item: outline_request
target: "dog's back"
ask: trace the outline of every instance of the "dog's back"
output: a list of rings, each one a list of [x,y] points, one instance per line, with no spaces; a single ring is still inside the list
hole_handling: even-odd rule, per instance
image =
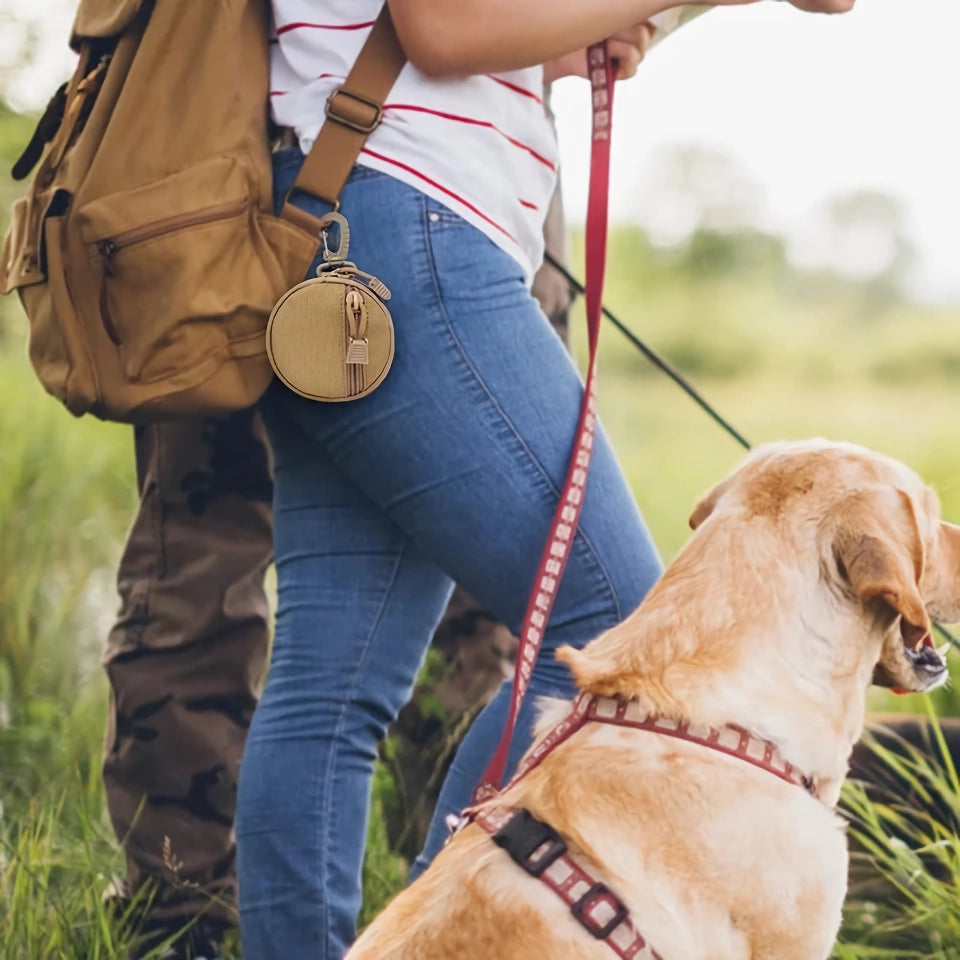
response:
[[[639,713],[714,731],[730,725],[775,748],[803,777],[808,790],[711,747],[632,727],[588,722],[496,801],[505,807],[525,808],[560,834],[574,855],[629,908],[631,922],[662,960],[826,960],[839,925],[848,867],[842,821],[834,811],[852,748],[861,733],[870,681],[925,692],[947,677],[943,657],[929,646],[930,610],[945,623],[960,620],[960,529],[941,522],[936,498],[915,474],[890,459],[850,445],[813,441],[763,447],[700,501],[690,521],[696,532],[636,612],[580,651],[560,650],[583,693],[627,703]],[[611,960],[612,948],[585,930],[557,894],[526,873],[474,823],[456,835],[425,874],[391,903],[348,954],[349,960]],[[549,707],[540,734],[561,720],[569,704]]]

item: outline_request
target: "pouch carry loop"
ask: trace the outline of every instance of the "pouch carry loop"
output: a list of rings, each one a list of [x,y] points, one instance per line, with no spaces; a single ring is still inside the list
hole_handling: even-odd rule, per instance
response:
[[[316,275],[292,288],[275,304],[266,329],[267,356],[278,378],[293,391],[311,400],[341,402],[366,396],[384,380],[394,357],[393,321],[384,302],[391,295],[383,283],[346,260],[350,228],[339,210],[339,195],[367,139],[382,119],[382,105],[406,61],[385,2],[345,83],[330,95],[325,106],[326,119],[284,202],[280,216],[323,240],[324,260]],[[331,204],[333,211],[320,219],[290,202],[296,193],[304,193]],[[335,223],[341,233],[336,250],[330,251],[326,230]]]

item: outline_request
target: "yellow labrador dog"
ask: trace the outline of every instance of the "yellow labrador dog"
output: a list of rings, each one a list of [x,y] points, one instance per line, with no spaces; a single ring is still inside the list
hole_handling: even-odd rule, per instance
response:
[[[697,504],[690,521],[694,534],[636,612],[581,650],[561,650],[583,693],[576,703],[548,703],[538,730],[541,742],[587,703],[589,716],[454,836],[426,873],[388,906],[348,953],[349,960],[607,960],[818,960],[829,956],[840,921],[848,868],[843,823],[834,810],[853,745],[860,736],[870,681],[920,693],[945,681],[947,665],[930,640],[931,620],[960,621],[960,528],[940,521],[938,499],[911,469],[855,445],[812,441],[760,447]]]

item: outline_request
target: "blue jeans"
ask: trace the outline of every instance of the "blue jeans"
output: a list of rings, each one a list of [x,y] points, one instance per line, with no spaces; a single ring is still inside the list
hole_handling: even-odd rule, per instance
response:
[[[248,737],[240,780],[237,815],[241,924],[247,960],[339,960],[354,937],[375,747],[406,701],[455,581],[517,633],[566,469],[583,386],[566,350],[531,296],[515,260],[446,207],[387,175],[357,167],[341,195],[342,209],[352,228],[349,258],[379,276],[392,291],[391,310],[396,326],[396,359],[384,383],[369,397],[347,403],[312,403],[275,383],[261,405],[275,455],[275,546],[279,601],[272,664]],[[510,769],[530,743],[534,699],[543,695],[570,697],[574,691],[568,671],[551,656],[562,643],[581,646],[634,610],[661,570],[657,554],[607,440],[598,433],[582,518],[512,748]],[[471,727],[445,783],[420,868],[444,843],[444,815],[464,808],[498,741],[511,692],[507,683]],[[290,187],[303,156],[295,149],[278,154],[274,163],[278,197]],[[304,205],[319,215],[326,207],[305,197]]]

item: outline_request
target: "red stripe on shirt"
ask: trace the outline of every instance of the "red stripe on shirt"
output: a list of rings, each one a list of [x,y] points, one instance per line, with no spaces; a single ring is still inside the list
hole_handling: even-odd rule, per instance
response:
[[[345,79],[344,75],[328,73],[323,73],[314,78],[318,80],[320,79],[331,78]],[[270,91],[269,96],[283,96],[291,91],[281,90],[279,91]]]
[[[445,187],[406,164],[373,151],[365,146],[361,152],[402,169],[442,192],[478,216],[500,232],[514,243],[519,243],[509,232],[470,203],[452,191]]]
[[[360,23],[340,25],[305,22],[295,22],[277,28],[276,32],[278,36],[291,31],[303,28],[334,30],[357,30],[372,27],[375,21],[369,21]]]
[[[535,204],[531,202],[521,199],[519,199],[519,203],[526,208],[536,211],[540,208]]]
[[[486,75],[491,79],[505,87],[515,92],[531,99],[543,107],[543,101],[541,97],[535,93],[495,75]]]
[[[405,104],[385,104],[383,110],[399,110],[416,111],[449,120],[482,127],[493,130],[513,145],[527,152],[538,161],[549,168],[554,173],[556,169],[555,164],[535,151],[527,145],[511,137],[491,122],[447,113],[417,105]]]

